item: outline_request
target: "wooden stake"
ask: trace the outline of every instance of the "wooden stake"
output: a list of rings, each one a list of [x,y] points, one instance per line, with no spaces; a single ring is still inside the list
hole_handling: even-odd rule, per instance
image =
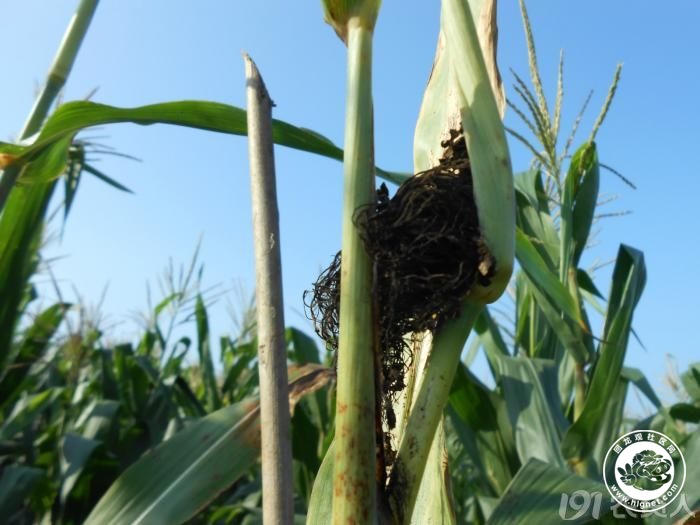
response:
[[[285,525],[293,523],[292,463],[285,334],[284,326],[278,207],[276,195],[271,113],[273,105],[256,65],[249,56],[244,54],[247,85],[247,112],[254,240],[255,248],[257,319],[261,422],[261,445],[263,500],[263,520],[266,525]]]

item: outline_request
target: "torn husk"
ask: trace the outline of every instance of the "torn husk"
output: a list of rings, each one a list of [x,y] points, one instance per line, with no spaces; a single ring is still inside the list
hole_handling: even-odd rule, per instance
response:
[[[474,199],[464,205],[476,208],[480,238],[490,257],[492,275],[487,282],[477,280],[464,299],[459,318],[446,323],[433,334],[431,345],[421,345],[418,358],[426,367],[408,382],[415,384],[415,391],[403,432],[395,437],[399,442],[395,463],[389,478],[388,493],[393,513],[402,523],[410,520],[435,431],[441,419],[461,353],[472,326],[483,306],[498,299],[503,292],[511,276],[514,257],[515,215],[513,181],[509,154],[497,98],[500,91],[500,82],[495,65],[495,26],[479,32],[491,41],[479,42],[474,20],[495,24],[495,1],[443,0],[440,32],[435,61],[417,124],[414,143],[414,162],[416,171],[423,171],[438,165],[445,152],[445,141],[462,131],[469,156]],[[489,74],[483,54],[494,63]]]

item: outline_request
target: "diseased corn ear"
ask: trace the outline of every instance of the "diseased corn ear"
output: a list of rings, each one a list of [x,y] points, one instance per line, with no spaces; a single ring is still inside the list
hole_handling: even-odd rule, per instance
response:
[[[501,117],[502,112],[494,95],[494,88],[502,97],[502,87],[495,63],[495,26],[481,32],[490,41],[480,43],[474,21],[484,18],[494,25],[495,3],[491,0],[442,0],[441,27],[433,69],[424,96],[414,138],[414,168],[417,173],[437,166],[445,153],[445,145],[455,133],[464,135],[470,162],[475,204],[477,209],[481,234],[495,268],[488,285],[475,284],[469,295],[470,300],[482,303],[493,302],[502,294],[510,278],[513,269],[515,220],[513,180],[509,153]],[[488,72],[482,49],[487,50],[492,68],[491,77]]]
[[[373,31],[376,21],[378,12],[381,4],[381,0],[322,0],[325,19],[334,29],[343,42],[347,43],[348,27],[351,22],[362,26],[371,31]]]

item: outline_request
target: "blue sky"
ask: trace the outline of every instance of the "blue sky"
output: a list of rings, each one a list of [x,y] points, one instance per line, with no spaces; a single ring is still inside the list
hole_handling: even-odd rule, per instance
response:
[[[634,321],[646,349],[631,341],[626,363],[641,368],[666,400],[671,393],[662,383],[670,353],[682,370],[699,356],[695,324],[700,310],[700,291],[694,259],[699,255],[697,205],[700,188],[694,155],[700,144],[697,122],[700,115],[700,76],[695,55],[700,47],[700,4],[693,2],[660,3],[643,0],[636,2],[579,1],[528,2],[543,80],[549,95],[554,96],[559,49],[565,50],[565,87],[564,130],[569,128],[589,90],[595,91],[580,137],[583,141],[601,105],[617,62],[625,64],[616,100],[598,137],[600,157],[638,185],[635,192],[604,171],[602,192],[619,196],[603,212],[632,211],[629,215],[604,220],[584,265],[613,260],[621,241],[646,252],[648,284]],[[88,133],[121,152],[141,158],[141,163],[104,156],[96,166],[135,191],[135,195],[122,194],[91,178],[84,179],[62,240],[51,243],[46,255],[59,258],[51,266],[69,300],[74,286],[88,302],[96,303],[108,283],[103,309],[117,339],[137,333],[129,313],[146,310],[146,282],[154,283],[171,256],[175,264],[188,262],[201,236],[205,284],[220,284],[228,291],[242,286],[251,295],[254,280],[246,139],[172,127],[119,125]],[[258,2],[154,0],[102,1],[63,95],[65,100],[82,98],[98,87],[94,100],[124,107],[178,99],[207,99],[243,106],[245,99],[242,51],[248,52],[258,64],[275,103],[275,117],[321,132],[342,145],[345,89],[345,49],[323,21],[319,2],[267,1]],[[410,171],[413,129],[433,57],[439,17],[438,2],[384,2],[376,30],[374,71],[376,159],[383,168]],[[283,148],[276,148],[287,324],[312,331],[302,312],[301,295],[340,246],[342,168],[340,163]],[[36,89],[43,79],[77,0],[6,2],[0,44],[6,51],[3,83],[0,89],[0,140],[13,139],[30,109]],[[499,62],[508,93],[513,93],[510,69],[527,76],[525,41],[516,0],[506,0],[499,5]],[[233,331],[226,303],[240,304],[233,291],[211,308],[213,334]],[[511,143],[514,168],[527,168],[530,156],[520,144]],[[597,285],[607,294],[610,265],[597,273]],[[509,111],[505,122],[523,132],[524,128]]]

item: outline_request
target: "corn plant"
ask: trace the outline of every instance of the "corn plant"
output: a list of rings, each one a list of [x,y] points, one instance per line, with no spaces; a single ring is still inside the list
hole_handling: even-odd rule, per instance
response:
[[[590,273],[580,266],[581,257],[587,247],[597,207],[600,169],[594,138],[607,113],[620,76],[619,69],[590,135],[568,162],[568,171],[562,172],[581,117],[577,119],[562,151],[557,149],[562,104],[563,80],[561,61],[554,114],[550,117],[537,65],[534,43],[525,5],[521,1],[534,93],[517,74],[515,92],[528,109],[522,110],[511,99],[507,103],[532,132],[533,138],[508,130],[533,153],[533,168],[515,176],[517,210],[516,255],[520,267],[514,279],[515,316],[513,326],[500,326],[486,309],[474,326],[478,336],[471,351],[483,348],[497,387],[490,390],[463,366],[454,384],[448,414],[456,435],[451,444],[451,455],[472,474],[460,477],[470,495],[458,514],[468,523],[560,523],[560,495],[578,490],[606,492],[601,483],[603,459],[610,443],[630,429],[658,429],[684,442],[687,453],[697,453],[698,435],[689,434],[662,404],[641,371],[623,365],[628,341],[633,334],[632,319],[647,277],[642,253],[623,244],[618,252],[606,309],[599,304],[603,299]],[[659,413],[643,421],[625,421],[623,410],[631,384],[644,393]],[[603,332],[597,339],[586,312],[586,305],[604,314]],[[697,479],[688,491],[690,511],[698,505]],[[589,513],[578,517],[585,522],[597,518]],[[651,515],[645,522],[664,522]]]
[[[661,429],[684,447],[688,463],[698,460],[696,366],[682,378],[690,398],[670,408],[664,407],[640,371],[623,366],[633,319],[647,277],[642,253],[623,244],[619,250],[605,308],[592,274],[582,267],[581,257],[588,246],[598,198],[601,165],[594,138],[609,108],[619,74],[588,139],[568,159],[575,135],[558,148],[563,88],[562,65],[552,114],[539,75],[528,15],[522,2],[533,90],[517,75],[514,89],[525,109],[509,99],[508,104],[533,135],[507,130],[534,154],[531,169],[513,176],[503,123],[504,91],[495,61],[496,1],[444,0],[435,61],[416,126],[413,176],[381,170],[374,165],[371,88],[372,42],[379,1],[323,1],[326,17],[348,48],[348,92],[344,151],[319,134],[273,119],[270,130],[275,143],[343,161],[345,194],[342,251],[316,287],[315,313],[328,314],[327,346],[338,346],[337,398],[317,389],[333,381],[334,371],[324,366],[311,339],[293,328],[286,331],[290,377],[288,399],[292,409],[294,520],[310,523],[559,523],[561,493],[604,490],[599,478],[606,447],[627,428]],[[160,523],[247,523],[261,520],[261,485],[257,465],[260,432],[256,340],[248,330],[239,339],[221,338],[221,373],[215,370],[205,298],[176,285],[153,310],[154,321],[137,344],[108,345],[97,327],[88,323],[57,338],[72,306],[62,301],[30,318],[29,310],[47,204],[61,175],[73,195],[85,167],[75,135],[85,128],[119,122],[172,124],[237,135],[248,133],[246,111],[216,102],[181,101],[125,109],[85,101],[63,104],[43,122],[31,141],[19,144],[0,143],[1,180],[11,189],[0,217],[0,511],[13,522]],[[189,304],[197,335],[198,366],[187,366],[183,358],[193,343],[187,338],[171,342],[161,316],[169,307]],[[485,352],[496,386],[486,387],[461,360],[464,344],[473,330],[473,350]],[[658,412],[645,420],[629,422],[623,415],[630,384],[643,391]],[[515,300],[513,327],[497,321],[488,306],[510,286]],[[699,506],[700,482],[696,472],[687,482],[690,509]],[[587,309],[598,309],[605,319],[601,334],[595,334]],[[400,185],[392,198],[386,186],[375,190],[374,176]],[[577,520],[579,524],[599,519],[589,511]],[[85,24],[72,36],[79,43]],[[442,235],[452,221],[460,227]]]

